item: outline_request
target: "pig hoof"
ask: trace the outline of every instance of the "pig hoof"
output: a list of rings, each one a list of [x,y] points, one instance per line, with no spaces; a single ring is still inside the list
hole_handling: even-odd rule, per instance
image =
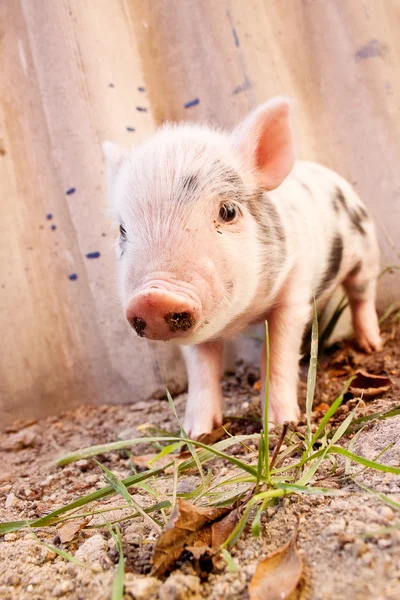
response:
[[[356,336],[357,345],[361,348],[360,349],[369,354],[375,351],[380,351],[383,345],[381,337],[379,333],[375,333],[367,335],[368,334],[363,333]]]
[[[190,439],[196,440],[202,435],[211,433],[214,429],[220,427],[222,424],[222,417],[220,418],[215,417],[213,419],[205,421],[200,421],[199,419],[195,422],[189,422],[185,420],[183,424],[183,428]]]
[[[279,406],[275,408],[270,406],[269,411],[268,420],[270,429],[274,424],[282,424],[286,422],[292,422],[297,423],[300,418],[300,411],[298,406],[294,407],[279,407]]]

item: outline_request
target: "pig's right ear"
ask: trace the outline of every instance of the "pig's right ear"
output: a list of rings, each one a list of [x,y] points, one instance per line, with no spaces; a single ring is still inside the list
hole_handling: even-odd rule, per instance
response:
[[[290,122],[290,102],[287,98],[277,97],[258,107],[232,132],[234,142],[248,167],[252,169],[256,176],[259,186],[267,190],[273,190],[281,184],[293,168],[295,157],[292,128]]]
[[[124,154],[122,150],[115,143],[108,141],[104,141],[102,144],[103,155],[105,159],[107,168],[107,180],[110,191],[113,188],[114,182],[123,162]]]

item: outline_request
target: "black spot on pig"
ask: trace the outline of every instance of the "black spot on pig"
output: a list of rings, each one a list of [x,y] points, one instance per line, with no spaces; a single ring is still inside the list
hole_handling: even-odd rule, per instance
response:
[[[336,212],[339,212],[340,208],[344,209],[348,216],[354,229],[358,231],[362,236],[366,236],[366,231],[363,224],[368,218],[368,214],[365,208],[361,205],[349,206],[343,193],[340,188],[336,188],[336,192],[333,201],[333,205]]]
[[[341,264],[343,255],[343,242],[341,236],[338,234],[336,234],[333,240],[328,260],[328,264],[322,280],[319,285],[315,297],[317,298],[324,292],[335,279],[340,269]]]
[[[284,245],[286,241],[286,237],[280,217],[277,210],[274,205],[263,190],[259,190],[254,195],[247,199],[247,207],[259,226],[263,244],[279,244]]]
[[[190,329],[195,323],[195,319],[191,313],[185,311],[181,313],[169,313],[165,315],[164,319],[168,326],[171,332],[182,331],[186,331]]]
[[[199,184],[198,179],[196,175],[191,175],[183,178],[182,183],[182,187],[184,192],[186,192],[190,194],[194,193],[198,187]]]
[[[145,337],[145,335],[144,331],[146,327],[146,322],[143,318],[139,317],[134,317],[130,322],[131,325],[136,332],[139,337]]]
[[[233,169],[229,168],[230,169],[227,169],[224,175],[224,178],[226,182],[234,186],[239,187],[242,185],[242,180],[239,174]]]

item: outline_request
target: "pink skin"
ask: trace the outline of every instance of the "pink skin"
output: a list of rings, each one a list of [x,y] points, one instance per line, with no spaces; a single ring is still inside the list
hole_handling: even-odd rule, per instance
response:
[[[157,280],[150,282],[132,297],[126,309],[126,318],[139,335],[144,334],[149,339],[161,340],[165,341],[176,338],[181,338],[194,333],[200,322],[202,311],[200,299],[193,292],[189,293],[179,285]]]
[[[189,385],[184,427],[187,433],[194,438],[222,424],[222,395],[220,383],[224,339],[243,331],[248,324],[268,319],[270,352],[269,421],[275,423],[299,420],[297,397],[298,367],[303,332],[311,316],[311,300],[315,284],[314,270],[323,275],[329,253],[326,249],[326,235],[319,236],[320,231],[329,231],[330,222],[311,221],[317,207],[310,202],[313,171],[304,167],[312,179],[302,187],[295,175],[275,202],[277,212],[285,194],[299,198],[298,205],[287,203],[279,215],[285,230],[286,255],[282,262],[279,247],[275,251],[269,238],[260,243],[257,219],[244,201],[240,206],[239,217],[228,224],[219,218],[220,206],[228,199],[235,204],[235,192],[226,174],[240,173],[245,190],[274,190],[280,187],[294,166],[294,153],[288,103],[281,99],[275,99],[256,109],[229,137],[197,129],[195,136],[188,137],[185,125],[178,136],[175,129],[167,130],[153,145],[145,146],[128,160],[109,142],[103,147],[108,163],[110,193],[116,197],[117,215],[126,230],[124,239],[120,238],[120,290],[126,318],[140,336],[153,340],[173,340],[181,344],[187,368]],[[342,273],[337,272],[327,293],[342,281],[349,297],[355,335],[360,347],[368,352],[381,348],[381,340],[375,306],[375,290],[379,253],[374,248],[374,235],[370,233],[369,250],[363,253],[360,245],[343,245],[341,259]],[[327,174],[322,170],[315,175],[322,178],[318,190],[327,203],[318,209],[321,215],[332,209],[332,190],[327,196]],[[336,176],[329,191],[342,185],[354,207],[358,205],[343,180]],[[344,220],[349,217],[342,214],[335,226],[351,239],[351,229],[345,230]],[[209,165],[227,164],[215,182]],[[265,347],[261,359],[263,401],[265,394]],[[309,222],[312,226],[308,234],[303,233]],[[202,188],[204,180],[214,186]],[[360,266],[354,269],[357,256]],[[301,214],[300,206],[308,206]]]

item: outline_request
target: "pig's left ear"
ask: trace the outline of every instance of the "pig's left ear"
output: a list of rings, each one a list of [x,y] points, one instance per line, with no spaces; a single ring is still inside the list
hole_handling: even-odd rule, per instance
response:
[[[260,187],[271,191],[280,185],[293,168],[295,157],[292,128],[290,122],[290,102],[287,98],[277,97],[258,107],[233,132],[234,142],[246,163],[254,172]]]

